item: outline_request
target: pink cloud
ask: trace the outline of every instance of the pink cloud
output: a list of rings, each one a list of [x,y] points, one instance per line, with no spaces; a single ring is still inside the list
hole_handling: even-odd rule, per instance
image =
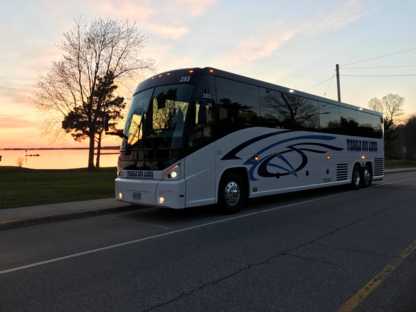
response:
[[[175,2],[178,4],[186,6],[188,11],[193,15],[196,16],[200,15],[216,0],[176,0]]]
[[[16,88],[0,86],[0,97],[1,105],[2,107],[6,106],[10,108],[16,105],[22,105],[22,104],[26,105],[28,102],[28,97],[30,94],[31,90],[29,89],[20,88]]]
[[[350,0],[343,3],[330,12],[325,12],[320,16],[312,20],[302,24],[298,29],[299,32],[307,31],[308,32],[318,32],[330,30],[335,29],[340,29],[344,27],[369,14],[371,10],[365,8],[363,2],[356,0]]]
[[[149,24],[147,29],[151,32],[156,34],[163,38],[177,39],[184,35],[188,30],[187,28],[181,27],[170,26],[154,24]]]
[[[114,15],[122,16],[134,20],[144,20],[149,19],[155,10],[150,8],[149,6],[139,5],[132,1],[128,1],[112,3],[111,0],[103,3],[101,1],[98,5],[99,10]]]
[[[235,48],[229,52],[224,55],[220,60],[216,62],[215,66],[219,66],[221,68],[231,68],[232,69],[243,64],[247,65],[248,62],[252,62],[268,57],[272,56],[281,44],[293,37],[294,32],[290,31],[281,31],[281,32],[267,35],[267,38],[262,39],[258,38],[251,38],[246,40],[241,43]]]

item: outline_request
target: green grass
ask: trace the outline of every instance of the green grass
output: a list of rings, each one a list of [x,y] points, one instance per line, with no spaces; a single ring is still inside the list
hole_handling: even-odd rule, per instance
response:
[[[82,200],[87,200],[114,197],[114,181],[116,177],[116,168],[80,169],[54,170],[38,170],[14,167],[0,167],[0,209],[66,202]]]
[[[416,161],[393,161],[389,160],[391,161],[385,161],[385,169],[392,169],[409,168],[416,168]]]

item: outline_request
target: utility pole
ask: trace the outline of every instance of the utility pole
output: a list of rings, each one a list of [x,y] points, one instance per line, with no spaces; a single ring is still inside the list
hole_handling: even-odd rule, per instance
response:
[[[338,97],[338,101],[341,102],[340,84],[339,71],[339,64],[336,64],[336,69],[337,85]]]

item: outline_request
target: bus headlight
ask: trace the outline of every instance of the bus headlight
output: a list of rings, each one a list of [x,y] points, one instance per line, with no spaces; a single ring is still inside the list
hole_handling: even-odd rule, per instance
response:
[[[172,168],[165,172],[162,177],[162,180],[175,180],[180,179],[180,164],[179,164],[177,165],[176,165]]]

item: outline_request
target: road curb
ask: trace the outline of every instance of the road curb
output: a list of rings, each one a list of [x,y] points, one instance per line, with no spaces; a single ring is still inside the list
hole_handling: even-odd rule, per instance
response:
[[[407,172],[416,171],[416,168],[405,168],[401,169],[386,169],[384,170],[384,174],[399,173]]]
[[[18,228],[49,223],[56,222],[92,217],[109,214],[125,212],[136,210],[139,209],[133,205],[129,205],[127,206],[117,207],[111,208],[92,210],[87,211],[69,212],[64,214],[47,216],[43,217],[35,218],[20,219],[14,220],[0,221],[0,231],[5,230]]]

